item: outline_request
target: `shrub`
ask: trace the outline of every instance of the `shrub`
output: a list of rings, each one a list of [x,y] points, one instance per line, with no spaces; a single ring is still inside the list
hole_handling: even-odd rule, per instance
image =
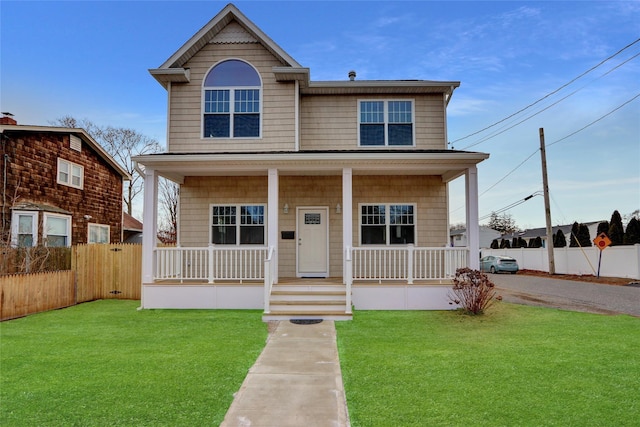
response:
[[[461,268],[456,270],[455,276],[453,280],[452,294],[449,294],[449,299],[456,304],[460,304],[465,313],[475,315],[482,314],[492,303],[496,299],[500,299],[500,297],[496,297],[495,285],[485,274],[477,270],[473,270],[469,268]]]

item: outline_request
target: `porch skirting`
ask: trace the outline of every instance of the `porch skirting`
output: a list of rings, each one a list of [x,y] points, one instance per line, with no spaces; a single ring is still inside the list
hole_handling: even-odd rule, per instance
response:
[[[414,284],[410,285],[404,284],[375,284],[359,283],[352,286],[352,303],[355,311],[360,310],[452,310],[460,307],[449,300],[448,295],[452,287],[452,284],[434,284],[418,285]]]
[[[258,284],[143,284],[143,309],[264,309],[264,285]]]
[[[264,308],[264,286],[259,283],[190,284],[184,283],[166,283],[162,284],[143,284],[143,309],[255,309],[260,310]],[[452,285],[448,283],[409,284],[396,282],[386,283],[377,283],[357,282],[352,285],[352,305],[355,310],[451,310],[459,308],[449,300],[448,296]]]

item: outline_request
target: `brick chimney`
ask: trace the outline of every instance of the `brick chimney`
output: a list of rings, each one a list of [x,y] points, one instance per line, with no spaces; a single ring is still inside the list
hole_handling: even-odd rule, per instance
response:
[[[4,115],[0,118],[0,125],[17,125],[17,121],[16,120],[12,118],[13,114],[7,112],[3,112],[0,114]]]

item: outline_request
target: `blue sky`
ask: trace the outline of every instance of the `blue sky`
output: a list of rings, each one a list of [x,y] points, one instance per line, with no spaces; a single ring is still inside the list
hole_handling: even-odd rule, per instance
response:
[[[302,65],[311,68],[311,80],[346,80],[349,69],[357,70],[357,79],[413,79],[461,81],[449,105],[449,139],[455,149],[488,152],[492,157],[479,165],[480,217],[498,211],[542,190],[538,128],[545,130],[553,225],[608,219],[616,208],[623,216],[640,208],[640,96],[640,1],[535,2],[425,1],[369,2],[235,2],[241,11]],[[166,130],[166,92],[146,71],[159,66],[227,4],[222,1],[120,1],[0,1],[0,110],[12,112],[20,124],[45,125],[66,114],[98,124],[133,128],[164,143]],[[521,228],[545,226],[543,197],[537,196],[507,211]],[[461,178],[450,185],[451,223],[464,222],[464,182]],[[551,93],[539,103],[483,132],[466,137],[506,118]],[[570,84],[562,87],[612,55],[611,59]]]

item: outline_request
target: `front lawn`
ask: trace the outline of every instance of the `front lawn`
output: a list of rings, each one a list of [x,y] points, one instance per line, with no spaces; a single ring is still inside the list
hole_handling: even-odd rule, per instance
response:
[[[607,316],[522,306],[501,303],[489,309],[486,316],[473,317],[454,312],[355,312],[353,322],[336,322],[340,360],[352,426],[487,426],[578,426],[637,426],[640,418],[640,319],[627,316]]]
[[[267,337],[267,326],[261,320],[261,311],[165,310],[151,310],[137,311],[138,301],[105,300],[82,304],[75,307],[33,315],[0,324],[0,426],[161,426],[180,426],[217,425],[221,422],[244,378],[263,348]]]

